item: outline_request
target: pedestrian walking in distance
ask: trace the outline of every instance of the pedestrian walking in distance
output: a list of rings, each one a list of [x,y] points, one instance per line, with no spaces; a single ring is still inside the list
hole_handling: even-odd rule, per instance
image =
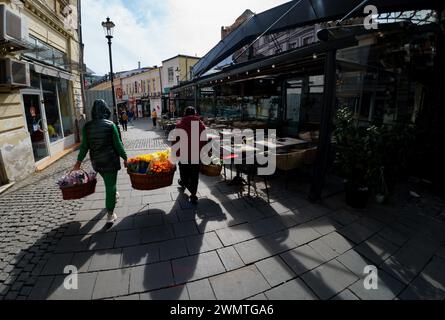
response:
[[[117,126],[110,120],[111,112],[104,100],[95,100],[92,110],[92,120],[86,123],[82,131],[82,142],[78,158],[73,170],[79,170],[84,159],[89,151],[93,169],[101,175],[105,183],[106,199],[105,204],[107,212],[107,223],[115,223],[117,216],[114,212],[118,195],[117,190],[117,181],[118,171],[121,170],[121,163],[120,158],[124,159],[124,166],[127,167],[127,155],[125,151],[119,135]]]
[[[181,144],[181,148],[182,147],[188,147],[188,163],[183,163],[179,162],[180,175],[180,179],[178,183],[183,190],[188,189],[191,194],[190,199],[192,203],[196,204],[198,200],[197,195],[199,180],[200,164],[192,164],[191,157],[192,133],[191,135],[192,123],[197,121],[199,125],[199,134],[197,137],[200,151],[206,142],[200,141],[200,137],[202,133],[205,129],[205,125],[196,114],[195,108],[191,107],[187,107],[185,111],[184,117],[177,123],[176,128],[185,130],[187,133],[187,146],[185,144]],[[176,143],[180,143],[179,137],[176,141]],[[180,148],[177,156],[180,157]]]
[[[151,115],[153,123],[153,127],[156,128],[157,124],[157,113],[155,109],[154,108]]]
[[[127,129],[128,123],[128,115],[126,111],[127,110],[123,110],[121,115],[122,121],[122,123],[123,131],[127,131],[128,127]]]

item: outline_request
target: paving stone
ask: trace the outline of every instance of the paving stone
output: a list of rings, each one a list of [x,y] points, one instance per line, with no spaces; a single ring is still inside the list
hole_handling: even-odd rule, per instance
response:
[[[399,249],[399,248],[378,235],[377,235],[360,244],[355,250],[370,260],[378,266],[382,264],[382,263]]]
[[[226,270],[229,271],[240,268],[244,266],[244,264],[234,247],[230,246],[232,247],[227,247],[217,250],[217,252]]]
[[[79,273],[83,273],[88,271],[89,269],[94,252],[89,251],[91,252],[83,252],[74,254],[73,258],[69,264],[75,266],[78,270]]]
[[[136,293],[140,293],[152,290],[169,287],[174,284],[173,276],[171,267],[170,262],[162,262],[143,266],[141,266],[131,268],[130,283],[130,294]]]
[[[48,295],[48,300],[92,300],[93,291],[97,275],[97,273],[84,273],[77,275],[78,285],[78,289],[66,289],[64,285],[64,281],[66,276],[58,276],[55,278]]]
[[[333,232],[321,238],[322,242],[323,241],[335,251],[336,253],[341,254],[353,248],[354,244],[350,241],[349,241],[344,237],[340,234],[336,232]]]
[[[269,257],[273,255],[273,254],[265,242],[258,239],[254,239],[248,241],[237,244],[234,247],[238,253],[245,265],[246,264],[250,264],[264,259]]]
[[[299,279],[295,279],[270,290],[265,292],[266,297],[270,300],[319,300],[310,289]]]
[[[445,260],[438,258],[433,258],[432,260],[425,268],[401,294],[399,299],[408,300],[416,300],[420,299],[437,300],[445,300],[445,276],[444,272],[445,268]]]
[[[248,224],[241,224],[243,225],[239,225],[218,230],[216,230],[216,232],[219,238],[224,245],[225,246],[230,246],[234,244],[249,240],[254,238],[254,236],[251,232]]]
[[[327,261],[331,260],[337,257],[337,256],[341,254],[337,252],[329,246],[323,238],[320,238],[316,240],[309,243],[308,245],[318,253]]]
[[[289,237],[289,233],[287,229],[283,231],[282,231],[260,238],[260,239],[266,246],[270,251],[274,255],[282,253],[295,248],[299,246]]]
[[[272,287],[276,286],[285,282],[295,277],[295,274],[289,268],[283,260],[278,256],[272,257],[255,263],[255,265],[270,285]]]
[[[339,230],[339,233],[355,243],[358,244],[364,241],[369,238],[376,232],[369,228],[357,222],[355,222]]]
[[[137,228],[143,228],[148,227],[161,225],[164,223],[162,214],[154,214],[150,212],[150,214],[146,215],[138,215],[133,218],[134,220],[134,226]]]
[[[308,245],[302,246],[282,254],[280,256],[293,271],[296,275],[300,275],[319,266],[326,262],[325,258]]]
[[[143,229],[141,229],[142,239],[142,244],[157,242],[168,240],[174,238],[174,235],[172,230],[170,226],[166,225],[161,225]]]
[[[409,237],[398,231],[390,227],[386,227],[379,232],[378,235],[395,245],[397,246],[401,246],[406,243],[409,239]]]
[[[44,275],[59,275],[64,274],[64,270],[66,266],[70,265],[73,256],[72,252],[68,254],[54,254],[46,264],[41,274]]]
[[[120,269],[116,270],[98,272],[96,282],[94,288],[93,295],[92,299],[101,299],[114,297],[119,296],[127,295],[129,292],[130,269]]]
[[[356,276],[349,270],[337,261],[333,260],[320,266],[315,269],[304,274],[302,278],[307,285],[315,292],[318,297],[324,300],[328,299],[338,294],[353,283],[358,280],[358,277]]]
[[[139,245],[141,242],[141,230],[139,229],[133,229],[135,230],[131,230],[121,231],[117,232],[115,243],[114,245],[116,248],[134,246]]]
[[[357,296],[352,293],[349,289],[345,289],[345,290],[339,293],[339,294],[332,298],[332,300],[348,300],[346,301],[360,300]]]
[[[342,226],[333,219],[332,219],[328,217],[322,217],[307,223],[311,227],[321,235],[325,235],[338,230],[342,228]]]
[[[343,264],[346,267],[353,273],[357,276],[359,277],[363,277],[364,273],[365,267],[373,265],[373,263],[369,260],[362,256],[353,249],[352,249],[339,256],[336,260]]]
[[[225,272],[225,269],[220,260],[216,252],[212,250],[212,252],[205,253],[184,258],[178,259],[172,261],[172,265],[175,281],[177,284],[181,284],[192,281],[201,279]]]
[[[158,195],[153,195],[145,196],[142,198],[142,202],[145,204],[154,204],[166,202],[171,202],[172,200],[170,194],[156,194]]]
[[[153,291],[146,293],[140,294],[140,300],[173,300],[177,301],[186,300],[190,300],[190,299],[186,286],[182,285],[183,286],[177,286],[169,288]]]
[[[210,232],[202,235],[192,236],[185,239],[186,241],[188,252],[191,254],[195,254],[202,253],[215,250],[223,247],[223,245],[219,239],[215,232]]]
[[[183,257],[188,256],[188,253],[186,245],[184,239],[174,239],[172,240],[164,241],[160,243],[159,242],[160,254],[160,259],[161,261],[170,260]]]
[[[116,237],[116,232],[111,232],[107,233],[101,233],[92,235],[91,238],[89,245],[89,250],[97,250],[112,249],[114,246],[115,241]]]
[[[358,216],[347,210],[343,209],[335,211],[328,216],[344,226],[348,225],[358,220],[359,218]]]
[[[260,293],[270,288],[270,285],[269,285],[255,266],[249,266],[237,270],[225,273],[221,275],[210,278],[210,282],[214,290],[216,296],[218,300],[239,300],[247,298]]]
[[[193,235],[198,234],[198,230],[195,221],[184,221],[186,222],[181,222],[174,224],[173,223],[174,232],[176,237],[184,237]]]
[[[276,216],[271,218],[268,218],[260,220],[254,222],[249,224],[249,228],[255,237],[259,237],[277,232],[284,229],[285,227]]]
[[[148,244],[150,245],[145,245],[130,247],[123,248],[122,253],[122,267],[128,267],[149,264],[161,261],[160,260],[159,245],[155,244]]]
[[[298,245],[303,245],[308,243],[316,239],[321,237],[322,236],[306,223],[289,229],[289,237]]]
[[[190,298],[190,300],[215,300],[216,298],[214,294],[213,290],[208,279],[204,279],[199,281],[191,282],[187,283],[187,288]]]
[[[123,300],[132,301],[136,301],[140,300],[140,295],[138,294],[134,294],[132,295],[123,296],[119,297],[116,297],[112,300]]]
[[[88,269],[89,272],[94,271],[101,271],[105,270],[116,269],[120,267],[121,265],[122,253],[122,249],[111,249],[113,250],[96,251],[92,257],[90,265]]]
[[[61,239],[57,246],[55,251],[58,253],[72,252],[85,251],[88,249],[89,241],[89,237],[80,235],[81,236],[72,236]]]

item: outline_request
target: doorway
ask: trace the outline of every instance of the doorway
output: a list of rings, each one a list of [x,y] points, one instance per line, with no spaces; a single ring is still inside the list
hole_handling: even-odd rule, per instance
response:
[[[27,125],[31,140],[32,144],[34,158],[36,163],[45,159],[49,156],[48,140],[47,135],[45,115],[40,102],[41,98],[40,94],[36,93],[23,94],[23,104],[25,111]]]

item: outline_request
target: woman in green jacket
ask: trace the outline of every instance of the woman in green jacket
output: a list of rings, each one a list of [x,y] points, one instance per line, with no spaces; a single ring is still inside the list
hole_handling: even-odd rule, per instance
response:
[[[89,150],[93,169],[101,175],[104,181],[106,194],[107,223],[115,223],[117,216],[114,211],[116,205],[117,191],[117,181],[118,171],[121,170],[121,163],[120,158],[124,159],[124,166],[127,167],[127,156],[120,138],[118,129],[112,121],[108,120],[111,116],[111,112],[104,100],[95,100],[92,110],[92,121],[87,122],[82,131],[82,142],[78,158],[73,170],[79,170]]]

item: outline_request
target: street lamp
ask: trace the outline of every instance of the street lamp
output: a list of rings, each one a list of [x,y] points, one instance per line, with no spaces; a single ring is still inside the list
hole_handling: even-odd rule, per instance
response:
[[[113,109],[113,120],[116,125],[118,125],[118,119],[116,107],[116,101],[114,83],[114,75],[113,70],[112,55],[111,44],[112,44],[111,40],[113,37],[113,30],[115,26],[115,24],[111,21],[109,17],[107,17],[106,21],[102,22],[102,27],[104,28],[105,36],[108,40],[109,51],[110,71],[110,77],[112,89]]]

